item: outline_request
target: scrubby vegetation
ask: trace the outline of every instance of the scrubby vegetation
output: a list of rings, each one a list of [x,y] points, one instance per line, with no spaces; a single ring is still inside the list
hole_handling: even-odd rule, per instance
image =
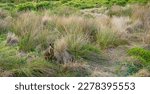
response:
[[[148,0],[1,0],[0,5],[2,8],[10,10],[15,10],[19,11],[26,10],[37,10],[45,8],[54,8],[64,6],[68,6],[77,8],[82,9],[97,7],[105,6],[109,7],[115,5],[119,5],[124,6],[129,3],[139,3],[144,4],[148,3]]]
[[[47,77],[55,76],[59,77],[60,76],[150,76],[150,50],[149,46],[150,44],[150,33],[149,29],[150,21],[150,14],[149,16],[150,6],[147,0],[1,0],[0,3],[0,76],[25,76],[29,77],[36,76],[49,76]]]
[[[134,49],[130,49],[128,52],[128,54],[132,56],[136,59],[138,60],[138,63],[137,60],[135,64],[134,62],[132,66],[135,66],[135,68],[140,70],[141,69],[143,68],[148,70],[149,72],[150,68],[150,51],[148,50],[147,50],[140,48],[132,48]],[[137,62],[138,64],[136,64]]]

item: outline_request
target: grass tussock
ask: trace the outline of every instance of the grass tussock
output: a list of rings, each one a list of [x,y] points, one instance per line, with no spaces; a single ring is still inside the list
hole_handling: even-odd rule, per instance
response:
[[[8,12],[0,9],[0,34],[9,32],[10,27],[12,23],[12,18],[13,17],[9,16]]]
[[[120,36],[117,32],[113,31],[109,30],[111,29],[105,29],[107,30],[102,30],[98,31],[97,36],[96,34],[97,42],[96,40],[97,43],[102,49],[114,47],[125,44],[127,44],[127,41],[123,39],[122,40]]]
[[[116,5],[115,5],[111,7],[109,13],[108,11],[108,15],[113,16],[114,16],[114,15],[119,17],[124,16],[131,16],[132,12],[132,8],[128,7],[129,6],[124,7]]]
[[[50,32],[49,27],[46,26],[46,21],[49,20],[45,17],[42,17],[32,13],[25,13],[21,15],[15,19],[14,20],[13,27],[12,25],[13,29],[13,31],[18,37],[19,35],[20,40],[19,44],[20,50],[29,51],[34,51],[37,46],[38,51],[39,50],[41,50],[47,47],[48,44],[54,41],[58,34],[57,31],[51,31]]]
[[[150,27],[149,28],[150,20],[150,14],[149,16],[150,8],[147,6],[134,6],[133,10],[132,17],[134,20],[138,20],[141,21],[141,22],[143,25],[142,24],[144,31],[149,31]]]

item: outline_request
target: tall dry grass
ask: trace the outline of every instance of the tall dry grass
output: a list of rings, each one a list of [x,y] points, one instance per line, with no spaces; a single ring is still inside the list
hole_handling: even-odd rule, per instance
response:
[[[19,47],[20,45],[20,50],[28,51],[32,51],[35,50],[36,46],[39,50],[45,49],[48,45],[49,43],[54,41],[58,34],[58,32],[57,31],[53,31],[49,30],[49,27],[48,27],[44,24],[46,19],[46,21],[49,20],[41,16],[37,15],[33,13],[27,12],[28,13],[24,13],[20,15],[16,18],[15,17],[12,27],[13,27],[13,31],[18,37],[19,35],[20,40]]]
[[[57,40],[61,41],[62,39],[60,38],[65,38],[66,43],[67,42],[65,47],[71,51],[76,52],[80,51],[84,46],[91,45],[98,43],[102,48],[108,48],[106,47],[108,44],[112,45],[114,41],[119,40],[120,38],[117,33],[119,32],[116,31],[122,32],[124,31],[126,26],[128,22],[128,18],[111,18],[107,16],[104,16],[100,18],[86,18],[83,16],[61,16],[51,15],[45,14],[44,16],[40,16],[36,14],[29,12],[27,12],[20,15],[16,18],[14,19],[13,26],[13,31],[16,35],[20,37],[20,41],[19,45],[21,50],[28,51],[33,51],[36,49],[34,48],[41,49],[46,49],[49,43],[53,43]],[[63,48],[59,47],[61,48],[58,47],[61,42],[55,43],[57,44],[56,49],[59,50]],[[109,29],[113,29],[109,31],[115,31],[117,32],[112,32],[108,33],[107,30]],[[121,45],[118,41],[115,45]],[[102,32],[105,31],[106,29],[106,32]],[[99,41],[100,43],[97,42]]]
[[[143,25],[144,32],[145,31],[149,31],[150,27],[150,16],[149,11],[150,13],[150,7],[147,6],[137,5],[133,7],[133,11],[132,16],[131,16],[133,20],[140,20]]]
[[[0,34],[9,32],[9,30],[11,27],[12,22],[12,18],[13,17],[9,16],[8,12],[0,9]]]

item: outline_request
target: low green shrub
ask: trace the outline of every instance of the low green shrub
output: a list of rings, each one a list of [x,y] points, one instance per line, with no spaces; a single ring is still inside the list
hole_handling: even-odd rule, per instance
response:
[[[36,8],[35,4],[31,2],[27,2],[27,3],[20,4],[16,6],[17,11],[30,10],[35,10]]]
[[[113,4],[118,5],[124,6],[125,5],[126,5],[128,0],[110,0],[109,4],[111,5],[115,5]]]
[[[143,62],[141,63],[143,63],[145,67],[150,66],[150,51],[148,50],[147,50],[140,48],[132,48],[134,49],[130,49],[128,52],[129,55],[133,56],[141,61]]]
[[[50,3],[52,2],[44,1],[42,2],[40,2],[36,4],[36,8],[37,10],[42,9],[47,9],[52,7],[54,6]]]
[[[96,6],[96,4],[90,1],[84,1],[86,0],[81,1],[75,0],[77,1],[72,1],[65,3],[65,5],[70,6],[81,9],[92,8]]]

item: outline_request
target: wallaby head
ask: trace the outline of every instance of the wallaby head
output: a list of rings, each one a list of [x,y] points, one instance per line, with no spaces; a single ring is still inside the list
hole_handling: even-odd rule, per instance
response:
[[[54,48],[54,43],[49,43],[49,47]]]

